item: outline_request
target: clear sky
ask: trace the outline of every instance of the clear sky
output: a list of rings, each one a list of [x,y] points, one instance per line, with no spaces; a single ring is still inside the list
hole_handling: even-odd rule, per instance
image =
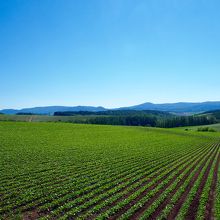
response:
[[[60,105],[90,105],[110,107],[128,106],[145,102],[161,103],[166,102],[220,100],[220,0],[214,0],[16,0],[0,0],[0,108],[17,108],[37,106]]]

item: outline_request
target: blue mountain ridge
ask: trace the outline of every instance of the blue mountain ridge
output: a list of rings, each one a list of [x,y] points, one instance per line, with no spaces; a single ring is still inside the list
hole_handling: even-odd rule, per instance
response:
[[[148,102],[142,104],[126,107],[117,108],[113,109],[108,109],[101,106],[96,107],[92,106],[72,106],[74,107],[66,106],[52,106],[38,107],[18,109],[6,109],[0,110],[0,113],[7,114],[27,113],[38,114],[42,114],[51,115],[58,111],[60,112],[65,111],[88,111],[95,112],[109,110],[152,110],[163,111],[181,114],[194,113],[198,113],[215,110],[220,110],[220,101],[208,101],[206,102],[200,102],[196,103],[188,102],[170,103],[156,104]]]

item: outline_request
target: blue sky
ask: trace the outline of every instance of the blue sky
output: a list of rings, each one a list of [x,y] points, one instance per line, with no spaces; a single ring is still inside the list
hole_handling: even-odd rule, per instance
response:
[[[168,102],[220,100],[220,12],[220,1],[216,0],[90,0],[7,0],[0,0],[0,108],[18,108],[36,106],[61,105],[90,105],[112,107],[127,106],[144,102],[153,102],[157,103]]]

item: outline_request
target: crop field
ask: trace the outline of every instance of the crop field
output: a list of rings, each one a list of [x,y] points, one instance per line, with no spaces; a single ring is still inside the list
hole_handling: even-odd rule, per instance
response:
[[[112,126],[84,125],[67,123],[21,122],[0,122],[0,219],[90,219],[220,219],[220,140],[220,132],[215,132],[207,135],[199,132],[152,128]]]
[[[79,116],[81,115],[73,116],[58,116],[40,115],[6,115],[0,114],[0,121],[5,121],[30,122],[71,122],[75,123],[79,121],[80,120],[81,122],[87,118],[92,118],[96,116]]]
[[[183,132],[186,128],[187,129],[191,131],[197,131],[197,129],[203,127],[203,128],[208,127],[213,129],[217,131],[220,131],[220,123],[216,123],[216,124],[205,125],[199,126],[195,126],[181,127],[176,129],[183,130]]]

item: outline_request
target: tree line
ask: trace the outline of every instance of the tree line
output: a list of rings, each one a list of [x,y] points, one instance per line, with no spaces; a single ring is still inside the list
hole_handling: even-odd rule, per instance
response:
[[[109,125],[114,125],[137,126],[146,126],[166,128],[179,127],[186,126],[207,125],[211,124],[216,123],[216,117],[206,116],[175,116],[165,112],[161,112],[157,111],[153,112],[143,111],[107,111],[105,112],[73,112],[55,112],[54,115],[57,116],[75,116],[73,122],[78,123],[94,124]]]
[[[166,119],[162,119],[157,121],[157,127],[168,128],[177,127],[190,126],[205,125],[212,124],[216,123],[216,119],[215,117],[199,116],[178,116],[180,117],[175,117]]]

